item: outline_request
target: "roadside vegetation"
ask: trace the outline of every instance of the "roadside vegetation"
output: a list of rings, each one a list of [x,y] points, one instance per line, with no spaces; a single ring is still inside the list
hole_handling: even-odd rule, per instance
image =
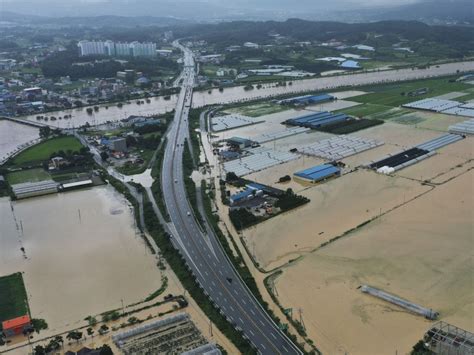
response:
[[[204,293],[187,267],[184,260],[177,250],[173,246],[169,236],[165,231],[156,216],[150,201],[145,197],[144,210],[145,218],[147,230],[154,239],[171,268],[182,284],[200,307],[209,318],[230,341],[244,354],[256,354],[256,351],[251,347],[250,343],[243,338],[241,333],[235,330],[232,326],[212,303]]]

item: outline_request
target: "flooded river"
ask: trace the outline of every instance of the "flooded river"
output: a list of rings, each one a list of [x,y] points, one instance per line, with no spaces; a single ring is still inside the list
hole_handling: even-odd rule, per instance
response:
[[[214,88],[211,93],[207,91],[195,92],[193,96],[193,107],[200,107],[211,104],[222,104],[255,99],[290,93],[297,93],[312,90],[332,90],[339,87],[406,80],[422,79],[427,77],[454,74],[458,71],[463,72],[474,70],[474,61],[467,62],[443,64],[436,67],[434,66],[428,69],[407,69],[351,74],[294,81],[291,85],[276,87],[275,83],[264,84],[262,88],[245,91],[242,86],[227,88],[222,92]],[[48,116],[63,117],[70,114],[73,118],[53,121],[47,121],[50,125],[62,128],[72,128],[81,126],[87,123],[94,125],[105,123],[111,121],[118,121],[131,115],[145,115],[165,113],[174,109],[177,101],[177,95],[172,95],[170,100],[165,100],[161,97],[151,98],[151,102],[138,105],[133,101],[120,108],[115,104],[109,104],[107,110],[103,104],[98,111],[88,115],[85,108],[68,110],[46,114]],[[36,121],[36,115],[30,115],[23,118]]]
[[[462,72],[474,70],[474,61],[469,62],[453,63],[439,65],[439,67],[434,66],[428,69],[405,69],[342,75],[301,80],[293,81],[291,85],[276,87],[274,83],[270,84],[266,84],[260,89],[254,89],[249,91],[245,91],[242,86],[237,87],[227,88],[222,92],[215,88],[210,95],[208,92],[195,92],[193,98],[193,107],[200,107],[211,104],[222,104],[244,100],[248,100],[284,94],[302,92],[312,90],[331,90],[339,87],[398,81],[420,79],[433,76],[440,76],[454,74],[458,71]]]
[[[22,271],[23,273],[33,317],[45,318],[52,330],[75,325],[89,315],[93,315],[112,309],[121,307],[121,300],[126,305],[141,300],[160,287],[161,275],[155,260],[136,231],[131,210],[125,199],[110,186],[102,186],[89,189],[11,202],[6,198],[0,199],[0,276]],[[21,252],[21,247],[25,248],[25,254]]]
[[[88,123],[91,125],[96,125],[111,122],[119,121],[132,115],[141,115],[146,116],[154,114],[162,114],[171,111],[175,108],[177,100],[177,95],[172,95],[169,100],[165,100],[162,96],[150,98],[150,103],[137,104],[135,99],[128,104],[124,103],[122,107],[118,107],[116,103],[99,105],[99,111],[88,114],[85,108],[79,108],[42,114],[44,116],[50,117],[53,116],[57,118],[62,117],[54,121],[49,120],[46,122],[42,120],[37,122],[50,124],[50,126],[62,128],[76,128]],[[37,114],[21,117],[33,121],[37,121]],[[65,119],[63,118],[66,115],[71,115],[71,118]],[[142,98],[140,101],[144,101]]]
[[[29,126],[15,123],[10,121],[4,120],[0,120],[0,161],[13,151],[23,144],[38,138],[39,136],[39,129]]]

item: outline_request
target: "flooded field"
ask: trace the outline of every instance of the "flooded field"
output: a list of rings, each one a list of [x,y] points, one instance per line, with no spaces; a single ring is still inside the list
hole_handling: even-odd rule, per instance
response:
[[[315,248],[323,243],[368,220],[431,189],[413,181],[396,177],[387,177],[371,171],[361,170],[324,183],[299,192],[302,195],[310,199],[310,203],[244,231],[244,235],[248,246],[262,267],[268,270],[279,266]],[[272,248],[267,247],[272,244]]]
[[[284,269],[283,274],[275,282],[281,304],[286,308],[302,309],[307,333],[324,354],[368,354],[387,355],[408,353],[432,323],[422,317],[413,315],[397,307],[360,292],[357,288],[363,284],[374,286],[440,312],[440,319],[472,332],[474,328],[474,296],[472,291],[474,268],[472,253],[474,234],[472,225],[474,202],[474,174],[472,170],[444,184],[408,204],[389,213],[375,221]]]
[[[33,140],[39,138],[39,130],[36,128],[30,126],[19,124],[6,120],[0,120],[0,162],[8,154],[15,150],[18,147],[23,144]]]
[[[2,228],[0,235],[0,274],[4,275],[20,271],[24,273],[24,278],[33,317],[45,319],[50,326],[48,332],[78,325],[85,317],[120,307],[122,300],[125,305],[140,301],[161,286],[161,274],[156,265],[155,257],[151,255],[144,242],[136,232],[132,212],[126,200],[110,186],[102,186],[90,189],[24,200],[10,203],[7,198],[0,199],[0,224]],[[25,255],[19,248],[25,248]]]

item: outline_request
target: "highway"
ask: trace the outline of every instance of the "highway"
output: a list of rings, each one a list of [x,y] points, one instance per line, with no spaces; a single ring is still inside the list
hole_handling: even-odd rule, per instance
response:
[[[211,300],[234,327],[242,332],[260,354],[298,354],[302,353],[280,330],[252,295],[233,267],[214,234],[208,234],[202,231],[194,216],[193,211],[187,199],[183,177],[183,156],[185,139],[189,137],[188,116],[191,104],[195,75],[193,52],[177,42],[173,44],[184,52],[184,64],[182,88],[178,100],[174,120],[168,134],[168,139],[163,162],[162,187],[165,202],[171,221],[166,228],[172,233],[171,239],[173,244],[180,252],[201,287]]]

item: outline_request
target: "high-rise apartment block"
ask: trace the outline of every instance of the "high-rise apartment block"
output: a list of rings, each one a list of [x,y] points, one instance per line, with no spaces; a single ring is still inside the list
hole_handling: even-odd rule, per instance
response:
[[[105,41],[87,41],[83,40],[78,43],[79,52],[80,56],[99,55],[118,57],[126,57],[130,56],[135,57],[152,57],[156,55],[156,43],[145,42],[143,43],[137,41],[131,42],[114,42],[109,40]]]

